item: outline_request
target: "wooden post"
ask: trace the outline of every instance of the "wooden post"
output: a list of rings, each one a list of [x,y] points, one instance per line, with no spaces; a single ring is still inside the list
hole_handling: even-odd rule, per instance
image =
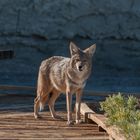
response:
[[[106,130],[105,130],[100,126],[98,126],[100,132],[106,132]]]

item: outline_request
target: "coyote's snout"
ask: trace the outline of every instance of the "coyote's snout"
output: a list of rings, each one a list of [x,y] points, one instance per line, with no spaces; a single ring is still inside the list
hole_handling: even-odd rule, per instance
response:
[[[75,45],[75,44],[71,42],[70,45],[70,49],[71,57],[69,58],[58,56],[54,56],[48,59],[44,60],[41,64],[39,71],[38,77],[37,92],[37,97],[35,98],[34,107],[34,114],[35,118],[39,117],[38,111],[39,107],[42,110],[45,105],[47,101],[48,103],[51,114],[53,118],[58,118],[58,117],[55,113],[54,106],[56,99],[59,97],[60,93],[66,93],[67,113],[67,119],[68,119],[67,123],[70,124],[72,123],[72,94],[76,92],[76,123],[80,123],[80,111],[81,97],[84,86],[85,88],[86,81],[88,78],[91,72],[92,64],[92,57],[94,53],[96,48],[95,44],[84,50],[82,50]],[[51,96],[48,95],[51,94]]]

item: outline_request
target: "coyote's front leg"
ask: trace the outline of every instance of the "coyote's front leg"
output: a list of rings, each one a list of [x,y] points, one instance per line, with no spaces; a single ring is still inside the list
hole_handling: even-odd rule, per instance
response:
[[[81,102],[82,90],[81,89],[77,91],[76,96],[76,106],[75,104],[76,110],[76,122],[77,124],[81,123],[80,116],[80,112]]]
[[[67,124],[70,125],[73,123],[72,120],[72,92],[71,94],[69,90],[67,91],[66,92],[66,97],[67,111]]]

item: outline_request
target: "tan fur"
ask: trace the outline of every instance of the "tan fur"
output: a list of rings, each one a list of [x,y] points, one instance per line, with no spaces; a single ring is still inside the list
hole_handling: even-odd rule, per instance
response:
[[[42,110],[47,102],[48,102],[49,107],[51,114],[53,118],[57,118],[57,115],[55,114],[54,105],[56,100],[59,96],[62,93],[66,93],[67,111],[67,119],[68,119],[67,123],[70,125],[72,122],[72,94],[76,92],[76,123],[80,123],[80,108],[82,91],[91,72],[92,64],[92,57],[94,53],[96,48],[95,44],[88,48],[84,50],[79,49],[75,44],[71,42],[70,45],[71,58],[68,58],[59,56],[55,56],[45,60],[42,62],[39,71],[37,89],[37,97],[35,98],[34,107],[34,114],[35,118],[39,118],[38,110],[40,106],[40,110]],[[49,98],[50,93],[51,97]]]

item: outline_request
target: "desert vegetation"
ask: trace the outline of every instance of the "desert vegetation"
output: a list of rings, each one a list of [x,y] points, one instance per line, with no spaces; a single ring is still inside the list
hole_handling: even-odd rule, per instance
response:
[[[109,125],[117,126],[119,129],[120,133],[124,133],[126,139],[135,140],[140,140],[140,109],[138,109],[138,99],[136,97],[132,96],[125,97],[120,93],[116,94],[118,95],[112,95],[106,98],[106,100],[100,103],[101,107],[101,111],[102,109],[105,113],[105,114],[107,117],[108,118],[106,123]]]

